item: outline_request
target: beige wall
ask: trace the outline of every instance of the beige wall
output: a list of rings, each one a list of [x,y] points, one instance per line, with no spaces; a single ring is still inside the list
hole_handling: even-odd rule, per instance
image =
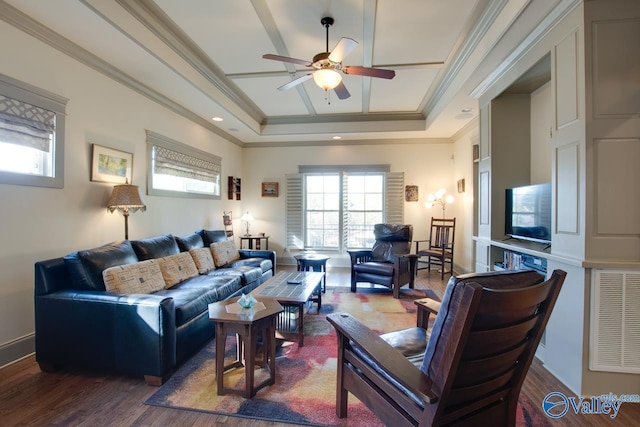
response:
[[[139,185],[144,195],[146,171],[145,130],[147,129],[222,157],[222,199],[218,201],[144,196],[148,211],[132,214],[129,223],[130,238],[134,239],[166,233],[181,235],[203,228],[222,228],[222,211],[233,211],[235,233],[240,234],[243,224],[237,219],[248,209],[257,218],[252,227],[253,232],[263,231],[271,236],[270,245],[282,258],[285,239],[284,217],[285,203],[284,174],[297,172],[298,164],[357,164],[390,163],[392,171],[405,171],[405,183],[419,186],[420,202],[405,202],[405,222],[415,224],[414,238],[423,239],[428,237],[427,225],[436,208],[428,210],[423,206],[427,194],[443,187],[456,196],[456,202],[447,208],[447,213],[461,218],[461,230],[457,236],[459,255],[457,261],[465,271],[470,271],[471,217],[463,219],[469,213],[472,182],[470,137],[465,133],[453,143],[401,144],[344,146],[336,145],[296,148],[267,148],[243,149],[176,114],[0,21],[0,54],[4,59],[0,66],[0,73],[69,99],[67,107],[65,158],[65,185],[63,189],[54,189],[0,184],[0,218],[2,242],[0,246],[0,366],[13,354],[33,350],[33,271],[35,262],[64,255],[75,250],[94,247],[123,238],[123,218],[119,213],[109,214],[105,206],[113,185],[90,181],[90,155],[92,142],[134,154],[133,184]],[[242,201],[227,200],[226,180],[229,175],[242,177]],[[280,198],[262,198],[259,185],[264,181],[280,182]],[[467,193],[463,196],[456,193],[455,181],[463,177],[467,180]]]
[[[62,256],[74,250],[89,248],[124,238],[124,223],[122,215],[108,213],[105,206],[112,188],[110,184],[90,182],[90,164],[91,142],[134,153],[133,182],[144,191],[146,174],[145,128],[223,157],[223,175],[242,175],[241,148],[224,140],[199,126],[173,113],[0,21],[0,73],[62,96],[68,99],[66,124],[65,185],[63,189],[53,189],[0,184],[0,228],[0,352],[12,345],[18,345],[33,334],[33,274],[35,261]],[[145,196],[148,211],[130,216],[129,232],[132,239],[164,233],[185,234],[204,227],[222,228],[222,211],[234,208],[235,204],[224,197],[221,201],[153,197]]]

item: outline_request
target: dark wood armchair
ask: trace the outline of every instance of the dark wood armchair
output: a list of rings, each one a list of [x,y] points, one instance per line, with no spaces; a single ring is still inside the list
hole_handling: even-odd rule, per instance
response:
[[[429,240],[416,240],[416,255],[420,257],[426,257],[428,261],[424,261],[428,267],[420,268],[420,265],[423,261],[418,260],[418,264],[417,269],[428,269],[430,271],[432,266],[440,267],[441,277],[443,281],[445,273],[453,275],[453,268],[455,233],[455,228],[456,218],[446,219],[440,219],[432,218],[431,223]],[[420,247],[422,242],[422,248]]]
[[[347,417],[347,395],[351,392],[387,425],[400,426],[435,426],[444,425],[467,426],[514,426],[519,393],[566,275],[565,271],[555,270],[547,282],[539,273],[532,271],[482,273],[451,278],[430,333],[424,333],[420,344],[420,328],[405,329],[409,341],[424,348],[421,361],[409,356],[415,355],[399,337],[403,330],[379,336],[347,313],[332,313],[327,318],[336,329],[338,338],[338,357],[336,413],[340,418]]]
[[[372,249],[362,250],[349,250],[351,265],[351,291],[356,293],[358,281],[382,285],[391,288],[394,298],[399,298],[400,287],[408,284],[410,288],[414,288],[415,270],[417,255],[410,254],[413,229],[411,225],[389,224],[375,224],[374,229],[375,242]]]

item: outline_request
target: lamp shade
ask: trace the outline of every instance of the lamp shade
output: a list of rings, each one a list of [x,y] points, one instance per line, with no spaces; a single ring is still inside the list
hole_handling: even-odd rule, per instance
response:
[[[146,210],[146,206],[142,200],[140,195],[138,186],[129,184],[115,185],[112,193],[107,204],[107,209],[112,213],[116,210],[118,210],[129,213],[133,213],[139,210],[144,212]]]
[[[246,221],[253,221],[255,218],[248,212],[246,212],[246,213],[242,215],[241,220]]]
[[[316,84],[326,91],[333,89],[339,85],[342,80],[342,76],[337,72],[333,70],[329,69],[321,69],[313,72],[313,77]]]

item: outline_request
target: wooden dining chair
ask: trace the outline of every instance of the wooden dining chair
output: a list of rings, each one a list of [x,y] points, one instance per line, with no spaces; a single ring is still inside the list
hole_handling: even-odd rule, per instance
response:
[[[419,257],[427,257],[427,261],[418,261],[416,270],[425,269],[431,270],[432,265],[440,269],[442,281],[446,273],[453,275],[453,269],[455,234],[455,230],[456,218],[446,219],[431,218],[430,235],[429,240],[416,240],[416,255]],[[420,263],[426,263],[427,267],[420,268]],[[422,242],[422,249],[420,246]]]
[[[414,328],[405,330],[410,341],[421,335],[426,341],[421,361],[404,357],[407,350],[397,332],[391,333],[393,340],[376,334],[348,313],[332,313],[326,317],[336,330],[338,339],[338,360],[336,413],[341,419],[347,416],[348,394],[352,393],[387,425],[400,426],[515,426],[516,410],[521,388],[566,275],[565,271],[555,270],[547,282],[539,273],[532,271],[482,273],[450,278],[431,331],[419,335]]]

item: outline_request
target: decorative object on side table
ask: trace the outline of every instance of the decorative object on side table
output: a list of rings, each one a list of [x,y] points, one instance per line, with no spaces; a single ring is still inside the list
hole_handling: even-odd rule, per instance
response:
[[[134,213],[138,211],[146,211],[146,207],[140,195],[138,186],[129,184],[127,180],[124,184],[115,186],[107,204],[107,209],[112,213],[116,210],[121,211],[124,217],[125,225],[125,240],[128,240],[128,218],[130,213]]]
[[[279,183],[277,182],[263,182],[262,185],[262,197],[278,197],[279,193]]]
[[[123,184],[132,181],[133,154],[113,149],[96,144],[92,144],[91,181]]]
[[[436,205],[440,205],[442,208],[442,218],[445,218],[445,209],[446,205],[454,202],[454,197],[451,195],[446,195],[446,190],[443,188],[439,190],[434,194],[429,194],[425,206],[426,208],[430,208]]]

